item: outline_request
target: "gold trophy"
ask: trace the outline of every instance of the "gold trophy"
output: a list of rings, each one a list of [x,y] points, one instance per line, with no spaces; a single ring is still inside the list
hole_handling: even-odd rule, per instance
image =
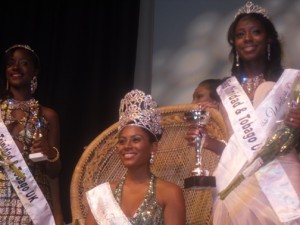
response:
[[[33,153],[29,154],[29,159],[30,159],[34,162],[38,162],[47,160],[48,159],[47,156],[39,152],[37,153]],[[36,129],[33,135],[33,140],[38,140],[42,138],[43,136],[41,129],[41,125],[40,121],[38,121],[36,127]]]
[[[216,181],[214,176],[209,176],[209,171],[203,167],[202,162],[202,150],[206,135],[205,133],[199,133],[195,140],[196,162],[195,168],[191,171],[191,176],[185,179],[184,182],[184,188],[203,189],[213,187],[217,186],[216,185]],[[203,127],[208,123],[210,117],[210,113],[207,111],[200,109],[195,109],[197,110],[192,110],[184,114],[184,118],[190,125],[190,127],[198,128]]]

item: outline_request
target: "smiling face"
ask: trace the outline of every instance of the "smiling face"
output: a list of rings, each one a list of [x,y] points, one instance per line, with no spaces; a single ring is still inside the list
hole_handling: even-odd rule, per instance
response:
[[[265,61],[266,57],[267,47],[268,42],[266,33],[265,29],[261,23],[257,20],[249,17],[243,17],[238,23],[236,27],[235,32],[234,44],[237,52],[240,58],[246,63],[257,62],[261,62]]]
[[[31,81],[33,77],[38,75],[38,70],[34,65],[33,59],[31,54],[26,50],[21,48],[17,48],[17,49],[12,50],[12,54],[8,54],[6,65],[6,78],[10,88],[21,89],[19,88],[24,88],[29,90],[30,92],[30,81]]]
[[[149,168],[149,161],[151,156],[151,152],[155,152],[157,149],[157,142],[150,141],[150,134],[146,132],[143,128],[134,125],[125,126],[120,132],[117,145],[119,156],[125,167],[130,168],[138,168],[142,167]]]

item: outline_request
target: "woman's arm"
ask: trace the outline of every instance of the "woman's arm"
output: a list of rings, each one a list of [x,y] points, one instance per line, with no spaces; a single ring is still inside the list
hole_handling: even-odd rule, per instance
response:
[[[31,152],[35,153],[36,152],[40,152],[47,156],[50,159],[56,158],[58,156],[56,151],[53,147],[57,148],[59,152],[60,144],[59,146],[60,140],[60,132],[59,121],[57,113],[53,110],[49,108],[43,107],[42,106],[41,110],[46,119],[49,123],[49,128],[47,136],[38,139],[34,141],[31,148]],[[48,176],[48,180],[50,187],[52,202],[52,209],[54,218],[57,225],[63,225],[64,223],[60,197],[59,173],[61,168],[61,163],[59,158],[54,162],[46,161],[46,172]]]
[[[50,161],[46,161],[47,165],[46,166],[46,171],[48,176],[52,178],[54,178],[58,176],[61,168],[61,162],[59,157],[60,153],[60,132],[59,119],[57,113],[53,110],[49,108],[43,107],[42,108],[42,113],[45,117],[49,124],[48,129],[49,127],[48,134],[46,137],[42,137],[38,139],[33,141],[33,143],[31,147],[31,152],[33,153],[40,152],[47,156]]]
[[[218,155],[222,155],[222,153],[226,145],[225,142],[220,141],[216,139],[212,138],[207,135],[206,134],[205,141],[203,147],[213,152]],[[206,133],[206,130],[203,128],[190,128],[187,132],[185,136],[185,138],[188,142],[188,146],[194,147],[195,145],[195,140],[199,133],[204,132]]]
[[[287,115],[285,119],[285,124],[286,124],[295,128],[300,129],[300,109],[296,109],[296,108],[294,109],[290,109],[290,110]]]
[[[63,216],[61,205],[60,197],[60,193],[59,178],[57,177],[53,178],[48,178],[49,182],[52,199],[52,210],[56,225],[64,225],[64,221]]]
[[[165,207],[164,208],[164,225],[185,225],[186,223],[186,213],[185,202],[183,194],[182,189],[174,184],[166,184],[163,188],[164,203]]]

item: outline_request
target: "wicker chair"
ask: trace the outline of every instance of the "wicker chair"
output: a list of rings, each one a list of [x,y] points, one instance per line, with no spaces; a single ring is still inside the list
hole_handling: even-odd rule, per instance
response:
[[[80,224],[84,224],[88,208],[85,196],[85,192],[103,182],[117,179],[124,175],[125,169],[119,159],[114,147],[117,140],[116,136],[118,123],[115,123],[98,135],[87,147],[80,158],[73,173],[70,192],[72,217],[73,225]],[[195,165],[195,152],[193,148],[187,146],[187,142],[184,138],[187,128],[187,123],[183,118],[183,113],[193,109],[196,105],[187,104],[182,105],[172,105],[159,108],[162,114],[162,124],[164,131],[163,136],[159,143],[159,149],[156,155],[154,164],[152,166],[152,172],[159,177],[172,182],[183,188],[185,178],[189,177],[191,172]],[[212,189],[198,190],[190,190],[184,190],[186,203],[187,217],[187,224],[194,224],[201,225],[210,224]],[[217,110],[211,109],[211,117],[207,127],[209,135],[219,139],[226,139],[227,133],[223,119]],[[203,149],[203,161],[204,165],[209,171],[213,171],[218,161],[218,157],[210,151]]]

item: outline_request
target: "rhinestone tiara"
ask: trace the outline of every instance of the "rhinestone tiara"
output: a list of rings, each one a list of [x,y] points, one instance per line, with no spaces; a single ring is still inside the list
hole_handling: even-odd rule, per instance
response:
[[[243,14],[248,14],[253,13],[260,14],[264,17],[268,19],[269,19],[268,13],[267,13],[266,9],[263,8],[257,5],[254,5],[251,1],[247,1],[247,3],[239,9],[235,16],[235,18],[240,15]]]
[[[29,45],[16,44],[10,47],[6,50],[5,49],[5,53],[6,53],[15,48],[21,48],[31,51],[32,53],[36,53],[34,51]]]
[[[40,62],[39,58],[38,56],[34,50],[28,45],[18,44],[16,44],[12,46],[5,50],[5,52],[6,54],[13,49],[18,48],[26,49],[27,50],[31,52],[36,58],[39,64]]]
[[[157,108],[157,103],[153,100],[151,95],[145,95],[145,93],[139,90],[135,89],[127,93],[121,101],[120,103],[119,116],[119,122],[118,131],[121,131],[125,126],[129,125],[133,125],[145,128],[153,134],[157,139],[162,133],[162,128],[160,122],[161,118],[161,114]]]

